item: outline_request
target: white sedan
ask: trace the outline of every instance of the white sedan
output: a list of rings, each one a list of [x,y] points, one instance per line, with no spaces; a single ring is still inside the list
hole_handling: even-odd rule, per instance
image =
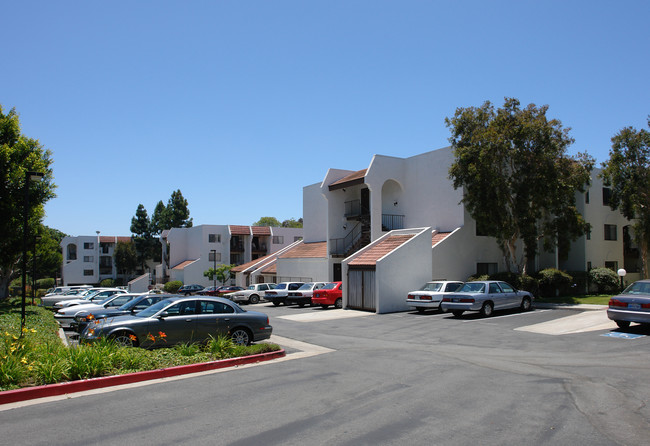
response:
[[[76,315],[81,312],[92,312],[104,310],[108,308],[114,308],[119,307],[130,301],[136,297],[140,296],[142,293],[136,294],[116,294],[104,300],[99,302],[80,305],[59,309],[54,316],[61,326],[69,326],[73,322]]]
[[[463,284],[463,282],[457,281],[432,281],[427,283],[417,291],[412,291],[408,293],[406,301],[409,306],[414,308],[421,313],[429,309],[435,310],[440,309],[441,302],[444,294],[457,291]]]

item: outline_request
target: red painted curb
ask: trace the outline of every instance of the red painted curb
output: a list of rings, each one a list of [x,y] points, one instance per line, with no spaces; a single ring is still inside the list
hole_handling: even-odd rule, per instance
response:
[[[202,363],[178,366],[162,369],[119,375],[95,378],[19,389],[0,392],[0,404],[5,404],[44,397],[61,395],[106,387],[133,383],[142,381],[188,374],[223,368],[266,361],[286,356],[285,349],[274,352]]]

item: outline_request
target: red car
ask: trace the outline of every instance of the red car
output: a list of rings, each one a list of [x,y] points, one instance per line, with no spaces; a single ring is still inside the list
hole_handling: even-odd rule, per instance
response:
[[[322,288],[313,292],[312,300],[312,304],[319,305],[323,308],[328,308],[328,306],[333,305],[337,308],[342,308],[342,282],[330,282]]]

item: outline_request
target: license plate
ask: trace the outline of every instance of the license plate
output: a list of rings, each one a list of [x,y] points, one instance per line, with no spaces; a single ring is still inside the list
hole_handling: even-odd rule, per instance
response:
[[[631,303],[629,304],[628,305],[628,309],[639,310],[640,310],[641,307],[640,304]]]

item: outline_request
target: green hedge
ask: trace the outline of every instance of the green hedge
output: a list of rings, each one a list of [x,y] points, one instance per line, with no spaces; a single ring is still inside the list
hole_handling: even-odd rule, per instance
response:
[[[589,279],[597,288],[599,294],[614,293],[619,292],[620,281],[616,272],[608,268],[595,268],[589,271]]]
[[[164,284],[164,291],[167,293],[176,293],[178,290],[183,284],[181,281],[171,281]]]
[[[538,272],[539,291],[541,296],[547,297],[564,296],[572,293],[573,277],[567,273],[554,268],[549,268]]]

